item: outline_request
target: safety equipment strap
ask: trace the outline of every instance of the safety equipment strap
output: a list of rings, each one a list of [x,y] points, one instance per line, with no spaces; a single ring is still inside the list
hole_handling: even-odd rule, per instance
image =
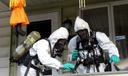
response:
[[[92,50],[93,53],[93,58],[91,58],[89,57],[90,59],[88,60],[88,59],[84,59],[81,57],[80,54],[78,53],[78,56],[79,57],[76,63],[75,71],[80,64],[83,64],[83,65],[85,64],[85,65],[90,68],[89,66],[92,64],[96,65],[96,68],[98,73],[99,72],[99,63],[103,63],[104,62],[104,59],[99,57],[103,57],[103,52],[102,52],[102,49],[98,46],[98,43],[96,39],[96,32],[95,31],[92,31],[90,32],[89,42],[91,43],[89,46],[86,46],[90,48],[85,49],[83,48],[83,49],[80,49],[80,43],[81,43],[81,41],[79,37],[76,39],[76,43],[77,45],[76,45],[76,48],[78,50],[78,52],[83,51],[84,52],[84,50],[87,50],[88,49],[88,50]],[[101,54],[101,56],[97,56],[95,55],[95,50],[93,49],[98,48]],[[95,60],[101,60],[101,61],[95,61]],[[88,51],[88,54],[89,54],[89,51]],[[90,61],[91,59],[92,61]],[[86,63],[86,62],[88,62]],[[90,62],[92,62],[90,63]],[[89,47],[90,46],[90,47]],[[87,55],[88,56],[88,55]],[[87,64],[87,65],[86,65]]]
[[[35,63],[36,63],[37,64],[41,62],[39,61],[37,55],[33,57],[29,60],[29,64],[24,66],[28,67],[27,68],[24,76],[27,76],[28,73],[30,68],[32,68],[36,70],[36,76],[40,76],[39,75],[40,72],[43,76],[43,70],[40,68],[32,64],[31,63],[32,60],[35,59]],[[50,49],[50,54],[51,52],[51,45],[49,40],[47,39],[46,39],[49,43]],[[38,62],[37,63],[36,62],[37,59]],[[42,64],[42,66],[43,66],[43,65]],[[45,67],[45,66],[44,65],[44,67]]]

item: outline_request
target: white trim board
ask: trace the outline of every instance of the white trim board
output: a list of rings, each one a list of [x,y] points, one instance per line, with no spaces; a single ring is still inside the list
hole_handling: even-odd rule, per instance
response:
[[[104,7],[108,7],[109,5],[113,6],[120,5],[128,4],[128,0],[120,0],[122,1],[117,1],[107,2],[99,3],[88,5],[87,4],[85,8],[82,9],[91,9]]]
[[[41,21],[45,20],[49,20],[49,18],[52,22],[51,21],[52,28],[51,32],[52,30],[52,32],[57,29],[60,25],[60,23],[59,12],[53,12],[49,13],[41,14],[30,16],[29,17],[30,22]]]

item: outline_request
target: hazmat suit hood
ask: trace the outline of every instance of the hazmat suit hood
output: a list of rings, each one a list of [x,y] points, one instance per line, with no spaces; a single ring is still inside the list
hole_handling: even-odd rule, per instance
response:
[[[61,27],[55,31],[51,34],[49,38],[48,38],[51,44],[51,48],[52,50],[56,42],[60,39],[68,39],[69,33],[67,29],[63,27]]]
[[[74,29],[75,31],[76,32],[80,30],[87,29],[90,34],[90,28],[88,23],[79,17],[77,17],[75,21]]]

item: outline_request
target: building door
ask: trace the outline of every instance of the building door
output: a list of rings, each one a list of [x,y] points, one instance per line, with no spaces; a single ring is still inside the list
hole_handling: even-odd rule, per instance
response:
[[[41,34],[41,38],[48,38],[50,36],[51,32],[51,20],[43,20],[45,21],[40,21],[32,22],[28,25],[27,30],[27,34],[28,34],[33,31],[37,31]]]
[[[28,34],[33,31],[38,31],[40,34],[42,39],[43,38],[48,38],[50,36],[51,32],[51,20],[43,20],[45,21],[41,21],[31,22],[27,27],[27,34]],[[52,71],[51,70],[47,70],[43,72],[45,76],[46,75],[51,75]]]

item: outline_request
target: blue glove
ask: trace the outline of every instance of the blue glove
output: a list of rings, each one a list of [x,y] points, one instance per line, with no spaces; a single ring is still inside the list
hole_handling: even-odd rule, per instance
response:
[[[64,66],[64,70],[69,71],[73,71],[75,67],[75,65],[70,63],[65,63]]]
[[[118,56],[114,55],[112,55],[109,62],[112,63],[112,62],[117,63],[121,60],[120,59]]]
[[[77,60],[78,55],[78,51],[76,50],[75,49],[72,53],[72,61],[73,61]]]

